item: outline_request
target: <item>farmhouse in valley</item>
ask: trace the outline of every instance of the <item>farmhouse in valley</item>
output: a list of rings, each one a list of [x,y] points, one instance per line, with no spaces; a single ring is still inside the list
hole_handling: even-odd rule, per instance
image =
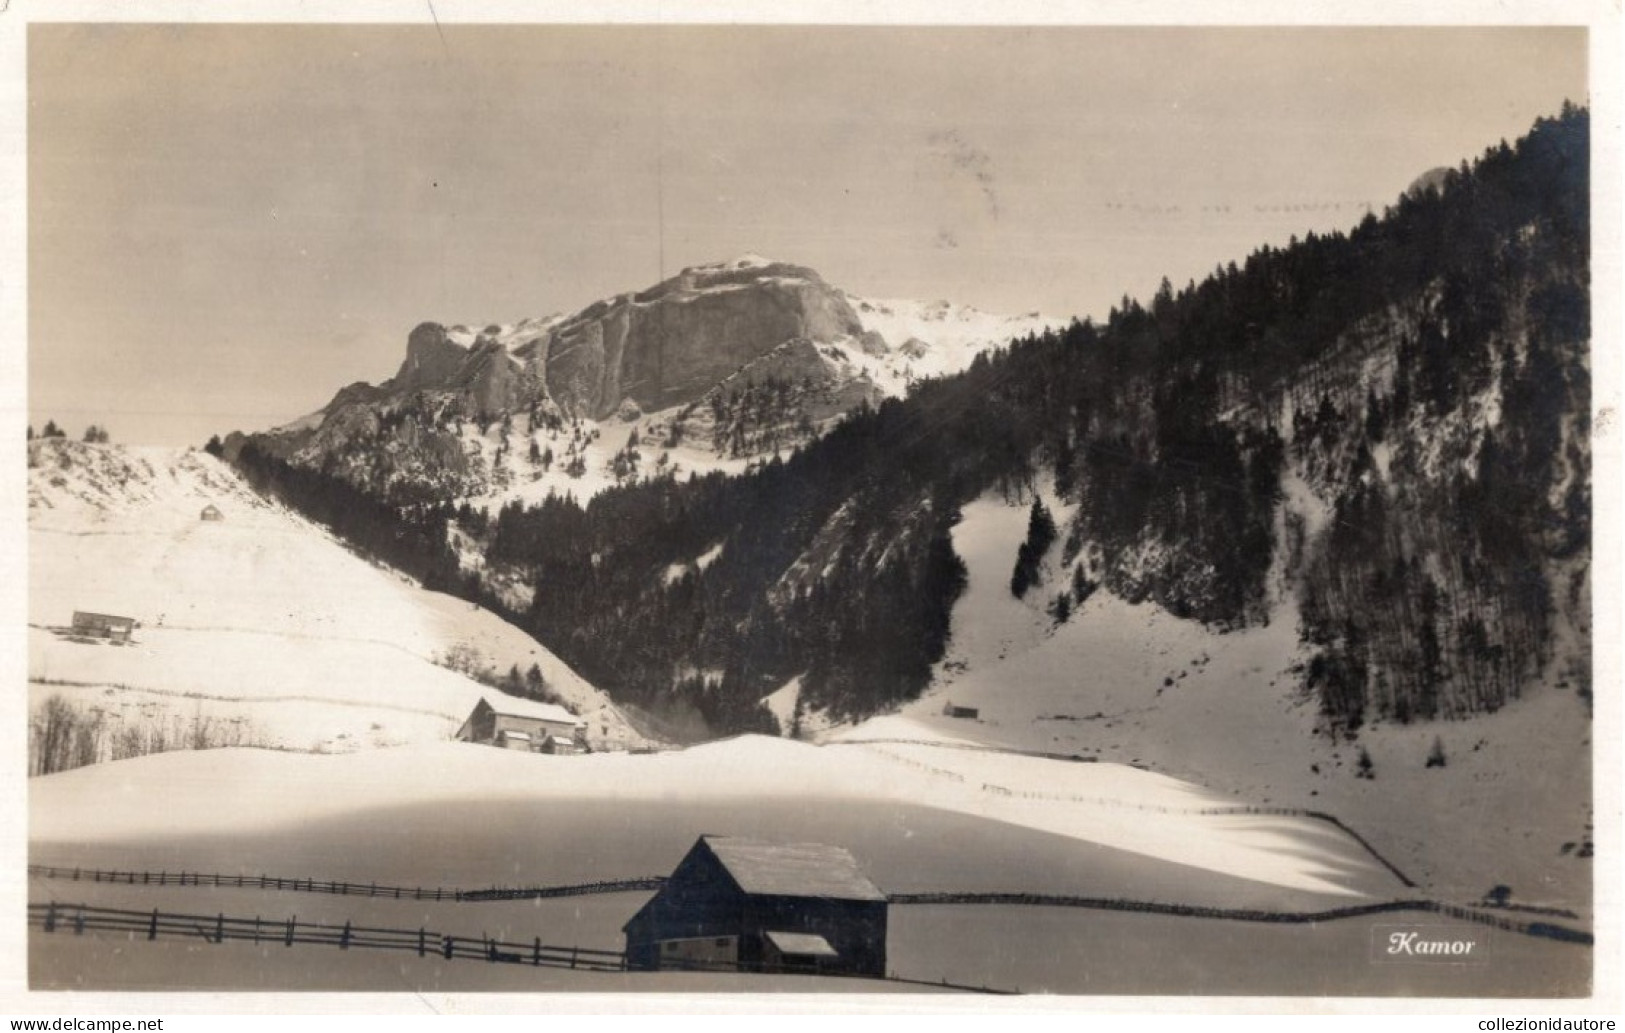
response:
[[[72,630],[75,635],[108,639],[115,642],[129,642],[137,622],[134,618],[83,611],[74,611],[72,618]]]
[[[222,513],[214,504],[210,503],[205,506],[201,512],[200,516],[200,520],[207,522],[213,522],[222,521],[224,518]]]
[[[495,707],[483,696],[457,733],[456,739],[511,749],[558,754],[582,752],[584,746],[586,725],[564,707],[513,697],[502,696]]]
[[[699,838],[656,895],[623,927],[629,969],[713,968],[765,972],[809,972],[883,977],[886,969],[887,898],[864,874],[854,857],[842,847],[810,843],[782,843],[707,834]]]

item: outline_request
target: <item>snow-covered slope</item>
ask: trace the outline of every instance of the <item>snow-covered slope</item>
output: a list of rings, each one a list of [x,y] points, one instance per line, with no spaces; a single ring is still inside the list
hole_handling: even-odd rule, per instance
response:
[[[1414,879],[1441,895],[1470,901],[1504,883],[1522,900],[1583,910],[1590,902],[1590,715],[1572,690],[1549,685],[1493,714],[1466,721],[1376,725],[1359,730],[1357,742],[1317,735],[1317,706],[1300,694],[1298,624],[1290,593],[1282,590],[1269,626],[1221,634],[1172,616],[1151,602],[1135,606],[1098,590],[1060,627],[1042,608],[1057,584],[1017,601],[1009,591],[1011,570],[1026,529],[1027,508],[990,495],[966,507],[953,535],[956,552],[966,561],[970,584],[953,612],[952,641],[928,692],[896,711],[848,728],[822,729],[827,741],[900,740],[981,743],[1131,764],[1186,780],[1238,801],[1330,812],[1357,830]],[[945,716],[946,703],[978,710],[975,720]],[[1435,737],[1443,747],[1445,766],[1426,766]],[[1362,751],[1371,758],[1373,778],[1357,776]]]
[[[209,731],[208,739],[307,750],[334,751],[448,738],[488,688],[436,663],[452,655],[503,671],[537,665],[550,687],[588,723],[589,740],[607,746],[641,743],[606,698],[530,637],[490,614],[455,598],[427,591],[348,552],[320,529],[255,495],[225,466],[205,453],[51,441],[31,443],[29,481],[29,668],[31,704],[57,694],[102,714],[110,743],[123,728],[159,729],[170,739]],[[75,640],[64,633],[76,609],[130,616],[141,622],[132,643],[123,646]],[[199,519],[209,504],[223,515],[217,522]]]
[[[492,750],[465,744],[428,744],[340,757],[295,756],[258,751],[221,750],[149,757],[39,778],[30,783],[31,838],[48,864],[95,844],[134,844],[158,835],[201,840],[248,837],[303,828],[333,827],[355,841],[381,834],[365,816],[419,809],[440,814],[477,805],[529,809],[538,820],[518,824],[564,830],[584,814],[642,813],[646,804],[660,804],[665,814],[639,832],[645,841],[674,836],[679,843],[716,823],[737,831],[763,811],[808,829],[826,810],[836,821],[842,808],[896,805],[940,810],[1004,824],[1013,836],[1035,831],[1124,853],[1145,862],[1180,865],[1188,880],[1133,892],[1110,882],[1138,877],[1104,864],[1095,873],[1096,891],[1212,904],[1243,901],[1285,908],[1402,896],[1405,889],[1356,843],[1308,820],[1203,812],[1230,803],[1186,783],[1116,764],[1078,764],[927,746],[864,745],[816,747],[787,740],[749,736],[674,752],[555,757]],[[489,849],[472,851],[455,837],[424,843],[421,852],[408,858],[391,849],[355,849],[342,874],[384,882],[422,878],[425,867],[464,882],[547,878],[547,856],[518,861],[500,845],[516,826],[494,822]],[[950,887],[989,891],[1030,885],[1027,875],[969,862],[985,848],[969,840],[954,845],[920,843],[940,873],[913,886],[919,890]],[[600,877],[633,877],[661,869],[652,858],[600,856]],[[872,814],[854,810],[837,842],[871,837]],[[590,871],[553,872],[559,882],[593,876]],[[573,851],[600,852],[605,844],[582,841]],[[434,863],[442,855],[457,859],[458,871]],[[252,810],[229,804],[245,797],[260,801]]]
[[[1012,340],[1062,327],[1064,321],[1033,312],[1017,316],[998,315],[943,300],[928,303],[904,299],[869,299],[847,295],[865,331],[879,334],[891,348],[881,359],[875,381],[888,395],[899,396],[916,380],[950,375],[967,369],[978,354],[1006,345]]]

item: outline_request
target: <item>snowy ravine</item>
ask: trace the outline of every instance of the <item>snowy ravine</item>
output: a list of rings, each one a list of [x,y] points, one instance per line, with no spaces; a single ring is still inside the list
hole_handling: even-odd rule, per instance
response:
[[[31,443],[29,476],[29,697],[32,710],[54,695],[104,719],[110,739],[124,728],[161,729],[173,741],[208,725],[215,740],[302,751],[333,752],[448,739],[482,695],[497,700],[495,691],[437,663],[454,650],[500,673],[537,665],[550,687],[587,722],[589,741],[606,748],[643,743],[608,699],[527,635],[488,612],[449,596],[424,591],[398,574],[355,557],[321,529],[252,493],[225,464],[202,452],[57,441]],[[76,609],[123,615],[141,622],[130,645],[74,641],[63,633]],[[209,504],[221,511],[219,522],[199,519]]]
[[[847,727],[821,726],[817,715],[803,715],[802,727],[824,741],[900,740],[973,743],[1125,763],[1174,776],[1239,802],[1328,812],[1348,824],[1427,890],[1447,899],[1475,901],[1496,885],[1510,886],[1515,901],[1587,911],[1591,905],[1590,716],[1573,690],[1548,683],[1493,714],[1463,721],[1370,724],[1352,742],[1319,735],[1317,705],[1298,690],[1303,655],[1291,593],[1279,585],[1269,626],[1221,634],[1172,616],[1152,602],[1133,606],[1100,589],[1059,626],[1043,607],[1056,588],[1059,544],[1049,554],[1050,584],[1018,601],[1009,592],[1012,565],[1027,524],[1027,507],[989,495],[966,507],[954,534],[954,548],[967,564],[970,585],[953,610],[952,641],[927,693],[896,711]],[[949,703],[978,710],[976,720],[944,715]],[[1426,765],[1436,737],[1447,761],[1442,767]],[[1370,755],[1373,778],[1356,776],[1361,750]],[[788,715],[792,688],[773,702]],[[1064,526],[1064,510],[1048,499]]]

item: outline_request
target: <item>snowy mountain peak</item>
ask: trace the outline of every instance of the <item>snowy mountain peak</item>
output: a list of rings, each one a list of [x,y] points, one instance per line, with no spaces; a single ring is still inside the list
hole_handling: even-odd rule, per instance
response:
[[[916,382],[961,372],[981,353],[1061,321],[996,315],[944,301],[870,300],[837,289],[811,268],[750,252],[725,261],[694,265],[652,286],[603,298],[578,311],[502,324],[421,322],[408,337],[405,359],[394,378],[377,386],[358,384],[343,388],[323,410],[261,437],[262,445],[302,466],[349,468],[357,481],[410,482],[456,498],[539,501],[550,489],[584,499],[615,483],[671,469],[683,477],[708,470],[738,471],[754,459],[807,443],[852,409],[906,394]],[[624,450],[629,432],[642,442],[642,456]],[[500,440],[488,433],[495,423],[503,427]]]

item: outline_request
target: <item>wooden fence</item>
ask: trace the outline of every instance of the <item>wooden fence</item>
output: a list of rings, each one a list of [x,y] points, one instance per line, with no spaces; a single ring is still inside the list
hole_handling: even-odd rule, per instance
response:
[[[412,887],[257,875],[158,871],[122,871],[30,865],[27,874],[36,877],[128,885],[182,886],[262,889],[426,901],[478,901],[544,899],[582,895],[659,889],[666,882],[664,877],[652,876],[545,887],[462,889]]]
[[[49,933],[115,932],[156,942],[159,938],[200,939],[213,945],[233,941],[285,946],[320,945],[349,949],[395,950],[435,957],[593,972],[629,972],[624,952],[543,944],[538,936],[528,943],[497,940],[490,937],[459,937],[423,928],[400,929],[301,922],[295,917],[283,920],[117,909],[58,902],[28,906],[28,924]],[[822,975],[877,979],[906,984],[990,994],[1007,994],[1013,991],[941,981],[906,979],[893,974],[881,978],[792,967],[770,970],[779,974]],[[730,973],[763,973],[769,969],[737,963],[663,963],[662,968]]]
[[[155,941],[161,938],[201,939],[216,945],[230,940],[270,944],[320,944],[346,949],[376,949],[405,951],[427,956],[592,971],[625,971],[625,958],[622,952],[543,944],[539,937],[528,943],[505,942],[488,937],[461,937],[421,928],[400,929],[301,922],[294,916],[284,921],[212,915],[127,910],[55,902],[28,905],[28,923],[50,933],[69,931],[81,935],[88,931],[121,932]]]
[[[891,904],[1003,904],[1076,907],[1258,922],[1308,923],[1405,910],[1430,912],[1511,932],[1586,945],[1594,943],[1593,934],[1546,921],[1523,921],[1504,915],[1427,899],[1392,900],[1315,912],[1220,908],[1162,902],[1015,892],[921,892],[889,894]],[[29,865],[29,876],[126,885],[184,886],[265,889],[427,901],[482,902],[561,898],[588,894],[658,890],[667,880],[659,876],[542,887],[463,889],[409,887],[266,876],[226,875],[217,873],[116,871]]]

